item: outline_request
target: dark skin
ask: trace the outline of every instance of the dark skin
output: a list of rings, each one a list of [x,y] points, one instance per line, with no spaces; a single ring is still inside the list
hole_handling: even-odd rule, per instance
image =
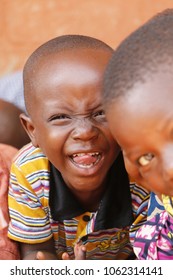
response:
[[[171,197],[173,197],[173,143],[172,139],[173,131],[173,113],[172,108],[173,98],[172,91],[173,93],[172,71],[169,73],[166,69],[167,65],[161,65],[154,74],[149,73],[145,73],[145,83],[139,82],[131,89],[127,92],[127,96],[119,99],[112,103],[107,111],[107,117],[112,134],[118,142],[122,149],[125,161],[126,168],[129,174],[140,184],[150,191],[154,191],[161,200],[162,193]]]
[[[28,260],[32,259],[39,260],[54,260],[58,259],[54,249],[54,243],[53,239],[49,239],[51,240],[45,242],[41,244],[33,245],[35,246],[28,244],[24,244],[24,246],[21,246],[21,255],[22,259]],[[75,259],[76,260],[82,260],[86,259],[86,248],[84,245],[78,244],[76,243],[74,247]],[[63,253],[62,258],[64,260],[71,260],[67,252]]]
[[[34,81],[32,91],[26,89],[26,94],[30,94],[29,116],[21,114],[21,120],[32,142],[35,147],[40,147],[44,153],[56,168],[60,171],[65,182],[68,187],[84,208],[90,211],[96,211],[106,187],[107,173],[119,152],[119,147],[110,133],[101,102],[101,94],[103,74],[106,66],[112,54],[112,51],[100,49],[79,49],[71,51],[69,50],[43,58],[37,67],[37,74],[33,77],[27,77]],[[34,245],[21,244],[22,259],[57,259],[52,239],[46,242]],[[74,246],[75,259],[85,259],[86,249],[84,245],[78,244]],[[71,259],[65,251],[61,259]]]
[[[51,239],[45,242],[40,244],[40,243],[32,245],[30,244],[22,244],[22,246],[20,246],[21,250],[21,258],[26,260],[30,259],[29,260],[33,259],[38,260],[42,260],[46,259],[53,260],[57,259],[57,257],[54,248],[54,243],[53,239]]]
[[[22,112],[21,110],[11,103],[5,101],[0,99],[0,118],[1,122],[0,133],[0,143],[6,144],[10,145],[19,149],[20,148],[26,144],[29,143],[30,140],[20,121],[19,116]]]

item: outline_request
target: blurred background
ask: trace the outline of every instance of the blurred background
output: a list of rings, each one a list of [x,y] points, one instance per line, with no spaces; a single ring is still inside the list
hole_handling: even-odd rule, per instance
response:
[[[27,57],[40,45],[53,37],[65,34],[80,34],[93,36],[106,42],[114,48],[130,33],[156,13],[168,8],[173,8],[173,0],[98,0],[0,0],[0,76],[22,69]]]

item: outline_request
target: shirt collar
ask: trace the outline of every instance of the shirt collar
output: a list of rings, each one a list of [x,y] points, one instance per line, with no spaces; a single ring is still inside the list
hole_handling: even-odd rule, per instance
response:
[[[95,226],[94,230],[109,229],[107,228],[122,227],[129,226],[133,221],[132,208],[132,204],[130,192],[129,181],[128,176],[125,169],[122,154],[120,153],[110,169],[109,174],[109,178],[108,185],[100,204],[96,218]],[[62,177],[60,172],[50,163],[50,196],[49,200],[51,212],[52,216],[55,221],[61,221],[71,219],[84,213],[89,210],[81,208],[82,207],[73,194],[66,185]]]

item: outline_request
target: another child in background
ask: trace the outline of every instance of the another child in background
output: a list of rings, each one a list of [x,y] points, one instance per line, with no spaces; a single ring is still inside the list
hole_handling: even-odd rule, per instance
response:
[[[9,260],[20,259],[18,246],[17,243],[11,240],[7,236],[9,219],[8,206],[8,198],[9,176],[9,172],[13,158],[17,152],[19,147],[20,148],[29,142],[29,138],[26,132],[22,126],[19,116],[23,111],[11,103],[5,101],[0,99],[0,118],[1,122],[0,129],[0,260]]]
[[[30,140],[28,136],[21,123],[19,116],[23,111],[11,103],[0,99],[0,118],[1,122],[0,129],[0,143],[10,145],[17,148],[18,149],[22,147],[26,144],[30,142]]]
[[[30,56],[24,68],[24,92],[27,114],[22,114],[21,119],[32,143],[21,149],[11,169],[11,180],[9,194],[9,209],[11,218],[8,235],[12,239],[19,241],[21,246],[22,259],[130,259],[134,257],[133,249],[129,241],[129,227],[134,222],[137,228],[145,220],[148,201],[148,192],[143,188],[130,183],[124,166],[123,159],[116,141],[111,136],[102,106],[101,95],[103,74],[107,64],[112,55],[113,51],[110,47],[101,41],[90,37],[78,35],[68,35],[55,38],[42,45]]]
[[[122,148],[126,167],[129,174],[138,182],[153,192],[151,196],[147,222],[136,233],[132,226],[132,238],[135,234],[134,247],[136,254],[139,259],[173,259],[173,9],[158,14],[145,24],[130,35],[123,41],[114,53],[106,70],[104,83],[103,100],[110,129],[114,137]]]
[[[15,260],[20,259],[19,251],[17,242],[11,240],[7,237],[8,225],[9,221],[8,208],[8,195],[9,177],[10,169],[13,157],[14,157],[17,152],[17,149],[11,146],[3,144],[0,144],[0,260]]]

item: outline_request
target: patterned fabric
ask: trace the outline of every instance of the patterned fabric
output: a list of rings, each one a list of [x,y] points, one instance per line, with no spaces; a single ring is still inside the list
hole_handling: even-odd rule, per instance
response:
[[[9,171],[12,160],[17,151],[18,150],[8,145],[2,144],[0,144],[0,260],[16,260],[20,258],[17,243],[11,240],[7,237],[7,232],[9,220],[8,211],[8,204],[7,199],[9,180]]]
[[[148,215],[147,221],[136,233],[133,244],[135,252],[139,260],[173,260],[173,217],[172,215],[173,211],[172,202],[172,198],[162,195],[163,204],[156,195],[152,193],[150,199],[150,206],[148,211]]]
[[[162,201],[165,209],[173,218],[173,197],[165,196],[167,195],[162,195]]]
[[[55,246],[59,259],[64,251],[68,252],[71,258],[75,256],[73,250],[75,242],[80,242],[86,245],[87,249],[87,259],[126,259],[134,257],[132,247],[129,240],[129,227],[131,223],[131,218],[136,221],[136,227],[146,219],[147,213],[146,213],[148,202],[148,194],[144,189],[133,184],[130,185],[131,195],[130,208],[128,222],[124,226],[108,227],[114,223],[115,218],[113,214],[108,217],[109,222],[106,226],[106,218],[105,211],[111,207],[110,198],[109,194],[105,203],[105,207],[100,206],[98,211],[94,213],[83,211],[72,217],[68,216],[62,216],[60,220],[53,219],[49,198],[50,189],[57,187],[60,191],[59,195],[62,206],[60,210],[65,209],[63,205],[67,208],[72,199],[68,200],[68,193],[62,193],[65,185],[51,181],[51,165],[40,149],[36,148],[29,144],[20,151],[11,169],[11,181],[9,193],[9,207],[11,220],[9,226],[8,236],[12,239],[22,242],[34,244],[48,240],[53,237],[55,242]],[[70,213],[74,210],[70,208]],[[101,217],[98,223],[98,217]],[[119,208],[115,208],[119,212]],[[124,212],[124,217],[127,215]]]

